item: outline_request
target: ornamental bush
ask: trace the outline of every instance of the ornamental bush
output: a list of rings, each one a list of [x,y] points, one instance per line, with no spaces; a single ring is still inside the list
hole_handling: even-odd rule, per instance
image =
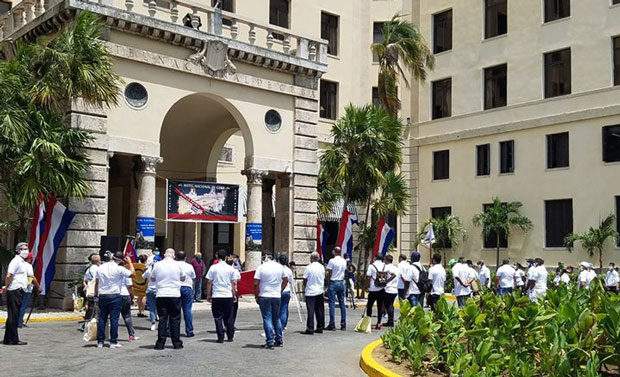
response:
[[[390,351],[394,362],[407,362],[415,375],[424,375],[429,372],[451,376],[467,376],[488,377],[505,376],[524,377],[533,376],[574,377],[617,376],[620,362],[620,295],[605,295],[601,279],[592,282],[590,289],[578,291],[574,285],[549,288],[544,303],[534,303],[518,292],[500,297],[488,292],[468,300],[466,306],[461,310],[441,297],[436,313],[426,312],[419,306],[411,307],[407,301],[401,301],[401,316],[396,327],[381,336],[385,347]]]

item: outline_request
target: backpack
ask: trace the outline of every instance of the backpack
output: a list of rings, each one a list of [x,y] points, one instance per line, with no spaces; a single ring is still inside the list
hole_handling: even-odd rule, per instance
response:
[[[374,283],[375,287],[384,287],[387,285],[388,281],[388,275],[386,271],[384,271],[385,267],[385,264],[384,266],[382,270],[383,271],[379,271],[375,265],[371,264],[376,271],[376,277]]]
[[[417,286],[421,293],[427,293],[431,292],[432,288],[432,282],[429,280],[428,275],[428,271],[421,269],[416,265],[412,264],[419,272],[419,277],[417,282],[415,282]]]

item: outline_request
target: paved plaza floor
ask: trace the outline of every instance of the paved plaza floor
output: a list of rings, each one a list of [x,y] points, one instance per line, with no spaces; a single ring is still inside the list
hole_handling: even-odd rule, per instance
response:
[[[379,333],[364,334],[353,332],[353,328],[362,316],[362,307],[356,310],[348,309],[348,330],[344,332],[339,330],[310,336],[300,334],[306,327],[300,322],[296,311],[291,306],[291,316],[287,330],[284,335],[284,347],[268,350],[260,348],[264,342],[262,324],[259,310],[252,308],[240,308],[237,323],[239,330],[233,343],[217,344],[211,310],[201,310],[194,313],[195,338],[183,338],[184,350],[173,350],[169,338],[164,351],[152,350],[157,333],[149,330],[150,324],[146,318],[133,318],[139,340],[129,343],[127,339],[127,332],[122,322],[119,328],[119,342],[123,347],[118,349],[96,348],[95,342],[85,343],[76,322],[51,322],[31,323],[28,328],[20,329],[20,338],[29,344],[25,346],[5,346],[0,344],[1,375],[12,376],[87,376],[91,377],[130,376],[332,376],[365,376],[358,365],[361,350],[369,343],[379,338]],[[326,323],[328,310],[326,305]],[[337,315],[336,324],[340,323]]]

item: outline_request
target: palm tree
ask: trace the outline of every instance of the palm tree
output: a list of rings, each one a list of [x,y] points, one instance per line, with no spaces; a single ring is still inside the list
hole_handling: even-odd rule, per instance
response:
[[[459,217],[455,215],[450,214],[445,216],[429,219],[423,226],[424,230],[432,223],[436,241],[434,245],[434,249],[439,252],[442,252],[444,264],[447,262],[446,253],[446,249],[454,249],[458,247],[460,243],[467,238],[467,233]],[[425,231],[418,233],[416,240],[416,247],[425,236]]]
[[[605,244],[609,238],[616,239],[619,237],[618,233],[614,228],[615,216],[611,214],[602,220],[597,228],[590,227],[586,232],[580,233],[570,233],[565,239],[565,243],[570,252],[575,242],[581,242],[582,246],[589,254],[592,257],[595,251],[598,251],[599,261],[599,267],[602,272],[603,266],[602,255]]]
[[[482,227],[482,235],[483,239],[494,233],[496,238],[496,269],[499,267],[500,235],[503,234],[508,238],[511,232],[512,228],[518,228],[525,232],[532,228],[532,223],[530,219],[520,213],[520,210],[522,206],[522,202],[509,202],[505,203],[501,202],[499,198],[495,197],[492,204],[481,213],[476,214],[473,218],[474,225]]]
[[[0,61],[0,174],[3,184],[0,188],[10,206],[19,218],[18,227],[23,233],[26,219],[41,194],[62,197],[84,197],[91,188],[85,178],[88,167],[88,159],[83,148],[92,138],[86,130],[67,127],[68,121],[65,114],[70,101],[79,97],[89,106],[100,108],[118,103],[120,78],[113,70],[111,56],[100,38],[106,28],[96,15],[82,11],[73,23],[68,25],[56,35],[41,38],[35,43],[19,43],[13,60]]]
[[[416,26],[399,14],[395,14],[390,21],[384,23],[382,31],[382,42],[372,44],[371,49],[378,59],[379,64],[378,91],[380,103],[386,108],[391,115],[396,116],[400,107],[397,89],[399,78],[403,79],[408,88],[410,84],[406,73],[411,73],[416,80],[424,81],[426,77],[426,70],[434,68],[434,57],[422,35]]]

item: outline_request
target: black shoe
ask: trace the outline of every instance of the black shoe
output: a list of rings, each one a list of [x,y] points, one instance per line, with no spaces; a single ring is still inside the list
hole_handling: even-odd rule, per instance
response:
[[[179,345],[173,346],[174,349],[182,349],[185,347],[181,344]]]
[[[269,350],[273,350],[274,349],[273,345],[267,344],[262,345],[261,347]]]
[[[188,337],[193,337],[196,335],[193,333],[188,333],[190,334],[186,334],[186,337],[190,338]]]
[[[308,330],[304,330],[306,331],[301,332],[301,334],[306,335],[313,335],[314,333],[315,332]]]
[[[164,348],[164,346],[155,345],[154,348],[154,350],[163,350]]]
[[[323,330],[315,330],[315,334],[316,333],[322,334],[323,332]]]
[[[340,329],[342,331],[346,331],[346,326],[341,326]]]
[[[275,342],[274,345],[276,347],[283,347],[283,342]]]
[[[221,339],[217,339],[217,343],[224,343],[224,339],[223,338]]]
[[[27,345],[27,342],[19,341],[17,342],[15,342],[10,345]]]
[[[227,342],[233,342],[233,338],[229,338],[228,337]]]
[[[335,331],[336,329],[334,325],[329,325],[329,326],[324,329],[330,331]]]
[[[385,323],[384,322],[383,326],[388,327],[394,327],[394,323],[393,321],[389,321]]]
[[[137,314],[137,317],[142,318],[148,317],[144,314]]]

